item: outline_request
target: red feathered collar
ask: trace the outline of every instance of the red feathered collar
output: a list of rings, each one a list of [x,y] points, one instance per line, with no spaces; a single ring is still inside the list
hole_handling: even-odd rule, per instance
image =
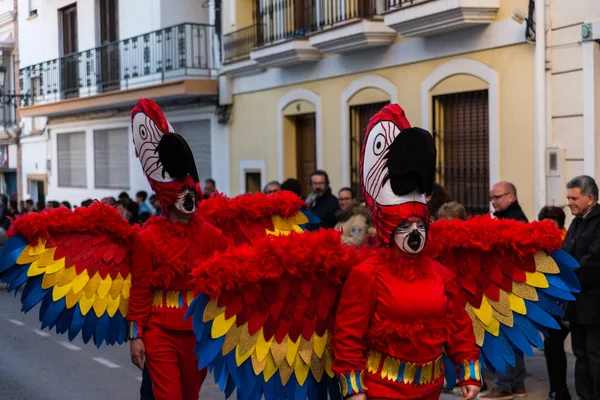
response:
[[[94,235],[109,235],[117,240],[128,241],[133,233],[137,232],[137,227],[133,227],[126,222],[114,207],[95,202],[88,207],[79,207],[72,211],[64,207],[51,210],[46,210],[40,213],[33,213],[17,217],[8,232],[8,237],[20,234],[32,245],[36,244],[39,238],[46,239],[54,235],[70,233],[88,233]]]
[[[562,244],[560,230],[550,221],[546,221],[526,223],[512,220],[505,220],[491,219],[486,216],[477,216],[466,221],[454,220],[441,220],[434,223],[430,226],[429,243],[430,248],[425,251],[433,251],[438,254],[453,249],[461,248],[468,249],[477,249],[483,251],[510,251],[522,256],[533,255],[541,251],[550,252],[561,248]]]
[[[242,195],[229,199],[220,194],[211,196],[208,200],[202,201],[199,208],[202,215],[207,221],[217,226],[221,226],[232,221],[244,222],[247,221],[256,221],[277,214],[284,218],[288,218],[296,214],[306,203],[299,197],[293,193],[288,191],[283,191],[273,194],[267,195],[260,193]]]
[[[339,283],[346,277],[352,267],[358,264],[371,253],[358,251],[341,243],[340,233],[333,230],[320,230],[320,231],[276,237],[267,237],[253,242],[253,247],[243,246],[230,250],[224,254],[213,257],[204,262],[199,263],[192,273],[195,289],[214,297],[218,296],[222,291],[242,288],[266,280],[278,281],[283,275],[295,277],[303,277],[321,274],[329,281]]]

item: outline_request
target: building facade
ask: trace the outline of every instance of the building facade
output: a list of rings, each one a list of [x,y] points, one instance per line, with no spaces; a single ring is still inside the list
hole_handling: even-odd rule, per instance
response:
[[[228,187],[227,137],[217,115],[218,101],[219,36],[215,28],[215,6],[208,2],[192,0],[58,0],[18,0],[19,53],[18,65],[20,90],[32,96],[20,104],[23,198],[41,202],[66,200],[76,204],[90,198],[116,197],[123,190],[133,197],[138,190],[151,190],[135,156],[131,136],[129,111],[138,98],[152,97],[162,108],[175,129],[186,138],[194,154],[201,179],[215,178],[219,189]]]
[[[543,142],[539,140],[535,120],[537,103],[534,65],[536,31],[532,23],[539,1],[517,0],[442,1],[396,0],[226,0],[222,11],[224,64],[221,70],[221,102],[232,104],[228,133],[230,146],[230,192],[235,194],[262,188],[268,180],[300,179],[308,192],[307,177],[314,168],[328,171],[334,191],[347,185],[359,189],[359,157],[365,127],[370,116],[386,103],[397,102],[404,108],[411,124],[431,130],[438,146],[437,180],[473,214],[489,211],[488,192],[491,183],[506,179],[517,185],[520,203],[531,219],[543,204],[564,205],[564,179],[585,172],[594,175],[598,156],[581,143],[585,136],[597,144],[599,113],[587,101],[598,98],[598,43],[593,38],[581,39],[582,24],[600,20],[600,9],[592,0],[546,1],[545,15],[546,39],[545,95],[541,106],[546,110]]]

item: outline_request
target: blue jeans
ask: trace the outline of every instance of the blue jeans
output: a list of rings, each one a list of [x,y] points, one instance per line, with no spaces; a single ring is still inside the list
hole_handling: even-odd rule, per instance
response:
[[[497,372],[496,371],[494,385],[494,389],[503,392],[512,392],[518,389],[525,389],[525,385],[526,371],[525,367],[524,358],[516,356],[515,367],[508,366],[506,370],[506,376],[505,376]]]

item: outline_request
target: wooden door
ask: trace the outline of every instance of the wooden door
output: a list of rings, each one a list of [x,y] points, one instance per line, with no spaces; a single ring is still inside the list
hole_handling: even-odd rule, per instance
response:
[[[78,97],[79,91],[79,71],[78,58],[77,54],[78,50],[77,17],[77,11],[76,2],[60,10],[59,11],[61,18],[62,49],[61,68],[61,86],[65,98]]]
[[[118,0],[99,0],[100,24],[100,43],[101,47],[99,49],[102,90],[105,91],[120,89],[120,72],[119,53],[118,34]]]
[[[303,190],[303,196],[307,196],[311,191],[309,180],[310,175],[316,168],[316,139],[315,114],[296,116],[296,145],[297,177],[298,181],[302,184]]]

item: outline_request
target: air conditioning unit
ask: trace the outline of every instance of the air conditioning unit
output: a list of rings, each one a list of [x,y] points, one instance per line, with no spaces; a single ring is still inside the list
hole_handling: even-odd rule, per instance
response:
[[[566,155],[566,150],[559,148],[546,148],[546,158],[545,162],[546,168],[546,204],[554,206],[563,207],[566,205],[566,187],[567,181],[565,165]]]

